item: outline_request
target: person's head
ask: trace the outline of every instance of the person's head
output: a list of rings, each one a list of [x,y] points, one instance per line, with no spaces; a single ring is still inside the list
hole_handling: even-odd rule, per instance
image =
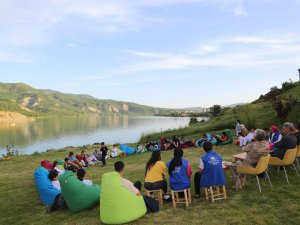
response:
[[[55,170],[51,170],[48,175],[48,178],[52,181],[53,181],[57,180],[58,174],[59,173]]]
[[[246,136],[247,132],[248,131],[244,128],[241,130],[242,136]]]
[[[254,133],[255,132],[255,128],[253,126],[250,130],[251,133]]]
[[[71,160],[69,158],[65,158],[64,161],[67,162]]]
[[[256,141],[262,141],[266,139],[266,134],[264,130],[260,129],[256,129],[254,135],[255,142]]]
[[[239,123],[240,125],[240,119],[238,119],[237,118],[236,123]]]
[[[53,165],[53,170],[58,164],[58,162],[56,161],[54,161],[52,165]]]
[[[209,141],[207,141],[203,143],[203,148],[205,152],[211,151],[213,148],[213,144]]]
[[[173,159],[170,162],[170,164],[168,170],[169,175],[172,176],[172,173],[175,169],[175,167],[178,167],[182,165],[183,150],[180,148],[175,148],[174,151],[173,155],[174,155]]]
[[[69,157],[74,156],[74,153],[73,152],[69,152]]]
[[[71,165],[66,169],[73,172],[74,173],[78,172],[77,171],[77,168],[73,165]]]
[[[212,134],[213,137],[216,136],[216,131],[213,131]]]
[[[202,137],[203,139],[207,139],[207,134],[205,133],[203,133]]]
[[[105,143],[103,142],[102,141],[100,145],[102,146],[105,146]]]
[[[113,148],[116,148],[118,146],[115,144],[114,143]]]
[[[153,151],[151,157],[147,163],[146,166],[145,174],[153,167],[156,162],[161,160],[161,155],[160,151]]]
[[[286,135],[294,131],[294,127],[292,123],[288,122],[284,123],[283,126],[282,132],[285,136]]]
[[[83,150],[82,149],[81,154],[85,154],[85,150]]]
[[[122,161],[118,161],[114,163],[114,167],[115,171],[119,173],[123,178],[124,175],[124,168],[125,166],[123,162]]]
[[[84,169],[82,168],[81,168],[77,170],[77,177],[79,180],[83,180],[83,178],[84,178],[86,173]]]
[[[273,125],[271,128],[271,132],[274,133],[279,132],[279,130],[277,126]]]

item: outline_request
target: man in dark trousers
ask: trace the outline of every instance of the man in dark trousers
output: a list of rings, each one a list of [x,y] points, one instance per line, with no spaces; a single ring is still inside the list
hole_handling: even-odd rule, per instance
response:
[[[288,149],[292,149],[296,148],[297,144],[297,139],[294,133],[294,127],[292,123],[288,122],[287,122],[283,124],[282,134],[284,135],[282,139],[278,142],[274,144],[274,148],[277,149],[272,153],[271,153],[273,157],[277,157],[278,158],[283,159],[285,154]]]
[[[100,149],[102,157],[101,159],[102,163],[102,167],[106,166],[106,158],[108,150],[108,149],[104,142],[101,142],[101,147]]]

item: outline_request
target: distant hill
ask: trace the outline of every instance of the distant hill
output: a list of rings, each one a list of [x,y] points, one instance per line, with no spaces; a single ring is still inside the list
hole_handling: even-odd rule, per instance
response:
[[[151,107],[128,102],[109,100],[101,100],[88,95],[81,95],[67,94],[52,90],[48,90],[36,89],[23,83],[0,83],[0,111],[6,111],[17,112],[27,116],[36,116],[63,115],[70,116],[93,115],[153,115],[164,111],[164,109]]]

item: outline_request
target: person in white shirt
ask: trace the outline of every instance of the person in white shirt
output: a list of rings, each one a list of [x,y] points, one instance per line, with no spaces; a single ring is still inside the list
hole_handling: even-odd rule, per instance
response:
[[[113,145],[113,147],[111,151],[111,157],[114,158],[118,156],[117,153],[118,155],[117,145]]]
[[[60,184],[58,178],[58,172],[55,170],[51,170],[48,175],[48,177],[52,182],[53,187],[58,190],[61,190]]]
[[[77,178],[83,183],[88,186],[92,186],[93,184],[94,183],[90,180],[88,180],[84,179],[86,172],[83,168],[81,168],[77,170]]]
[[[125,175],[124,168],[125,166],[123,162],[121,161],[117,161],[114,165],[115,171],[119,173],[120,175],[121,181],[124,187],[130,191],[134,194],[138,196],[142,195],[141,194],[141,189],[142,185],[141,182],[138,181],[134,184],[130,181],[124,178],[124,173]]]
[[[255,128],[251,128],[251,129],[246,138],[247,139],[247,143],[250,143],[254,141],[254,138]]]

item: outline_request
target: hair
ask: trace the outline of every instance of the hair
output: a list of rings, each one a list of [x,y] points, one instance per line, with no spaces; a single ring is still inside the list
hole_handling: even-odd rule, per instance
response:
[[[289,122],[285,122],[283,125],[283,127],[288,128],[292,131],[294,130],[294,125],[293,124]]]
[[[69,158],[65,158],[64,161],[66,162],[70,160]]]
[[[71,165],[66,169],[73,172],[74,174],[77,170],[77,169],[74,165]]]
[[[160,151],[153,151],[151,157],[147,163],[146,165],[145,174],[146,175],[149,170],[153,167],[156,162],[161,160],[161,155]]]
[[[254,135],[255,140],[257,141],[261,141],[265,140],[266,136],[266,134],[264,130],[260,129],[256,129]]]
[[[124,169],[125,165],[122,161],[118,161],[114,163],[114,168],[116,172],[120,172]]]
[[[105,143],[103,142],[101,142],[101,145],[105,145]]]
[[[58,176],[58,172],[55,170],[51,170],[48,175],[48,177],[51,181],[55,180],[53,179]]]
[[[82,168],[81,168],[77,170],[77,178],[82,181],[86,173],[86,171]]]
[[[54,161],[52,165],[53,169],[55,168],[58,163],[57,161]]]
[[[239,118],[238,120],[237,118],[236,122],[241,123]]]
[[[114,144],[113,147],[116,147],[118,145]]]
[[[168,171],[170,178],[172,175],[172,173],[175,169],[175,167],[178,167],[182,165],[183,150],[180,148],[175,148],[174,151],[174,156],[172,160],[171,159],[169,166]]]
[[[86,150],[83,150],[82,149],[81,154],[86,152],[84,151]]]
[[[300,124],[298,123],[300,122],[295,122],[294,125],[294,129],[299,129]]]
[[[213,144],[209,141],[207,141],[203,143],[203,148],[205,152],[207,152],[213,149]]]
[[[70,156],[75,154],[73,152],[69,152],[69,156]]]

